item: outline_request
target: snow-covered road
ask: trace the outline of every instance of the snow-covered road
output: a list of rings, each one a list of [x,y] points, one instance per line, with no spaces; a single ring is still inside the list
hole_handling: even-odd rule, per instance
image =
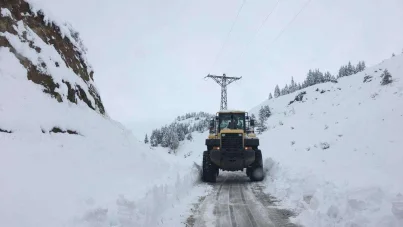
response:
[[[290,227],[295,225],[289,223],[288,218],[292,213],[288,211],[282,210],[275,207],[273,198],[262,192],[263,183],[255,182],[251,182],[244,172],[221,172],[214,186],[214,190],[202,200],[192,216],[188,221],[187,226],[200,227],[241,227],[245,226],[256,227]]]

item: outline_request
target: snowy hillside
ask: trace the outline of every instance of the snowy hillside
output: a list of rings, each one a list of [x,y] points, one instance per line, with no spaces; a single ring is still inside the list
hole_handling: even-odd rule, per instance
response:
[[[197,171],[192,167],[193,163],[189,163],[139,142],[119,123],[108,118],[99,94],[94,85],[95,74],[85,59],[85,49],[83,45],[70,27],[49,18],[22,0],[11,0],[0,3],[1,12],[0,23],[0,186],[0,218],[1,226],[15,227],[40,226],[156,226],[164,212],[177,206],[198,179]]]
[[[171,124],[163,126],[161,128],[153,130],[148,140],[147,133],[145,139],[145,143],[149,143],[153,147],[157,147],[157,146],[169,149],[169,153],[173,152],[175,153],[185,141],[185,140],[189,141],[193,140],[193,133],[197,132],[202,133],[208,130],[209,123],[210,119],[214,117],[214,115],[208,113],[202,112],[193,112],[177,117]]]
[[[281,199],[284,206],[295,208],[300,214],[295,221],[309,227],[324,226],[403,226],[403,150],[403,56],[400,55],[384,61],[380,64],[353,75],[339,78],[337,83],[330,82],[312,86],[290,94],[266,101],[251,110],[257,117],[262,106],[269,106],[272,114],[265,123],[268,129],[260,135],[262,152],[269,175],[266,179],[268,192]],[[392,83],[382,85],[382,74],[386,68],[392,76]],[[301,93],[300,99],[295,97]]]

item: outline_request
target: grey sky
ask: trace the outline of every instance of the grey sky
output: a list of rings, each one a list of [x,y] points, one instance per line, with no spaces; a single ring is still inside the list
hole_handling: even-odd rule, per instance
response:
[[[282,87],[293,76],[296,81],[303,81],[309,68],[318,68],[336,73],[340,65],[346,63],[350,60],[354,63],[364,59],[368,65],[373,65],[391,56],[392,52],[401,53],[403,46],[403,0],[313,0],[290,26],[285,31],[280,38],[273,43],[274,39],[308,0],[280,0],[277,7],[255,39],[256,31],[278,0],[247,0],[223,52],[215,67],[211,67],[243,0],[170,0],[142,0],[30,0],[41,3],[61,19],[70,22],[79,32],[89,50],[88,57],[95,70],[95,78],[108,112],[115,119],[124,123],[168,122],[178,115],[191,111],[205,111],[213,113],[218,110],[220,102],[220,87],[213,81],[203,79],[208,73],[231,76],[243,76],[242,80],[230,85],[228,92],[228,108],[244,109],[248,110],[263,101],[278,83]]]

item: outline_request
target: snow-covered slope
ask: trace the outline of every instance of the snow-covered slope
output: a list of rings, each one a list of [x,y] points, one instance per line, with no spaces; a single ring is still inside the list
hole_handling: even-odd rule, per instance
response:
[[[261,135],[261,147],[269,173],[266,179],[269,192],[283,201],[283,205],[297,209],[300,214],[295,221],[311,227],[322,226],[403,226],[403,151],[403,56],[400,55],[384,61],[380,64],[352,76],[340,78],[337,83],[329,83],[312,86],[297,92],[264,102],[250,111],[257,116],[261,106],[268,105],[273,113],[267,121],[268,130]],[[392,74],[393,83],[381,86],[381,75],[386,68]],[[306,91],[302,101],[295,101],[290,104],[297,94]]]
[[[0,36],[0,225],[10,227],[49,226],[156,226],[165,211],[176,207],[198,178],[196,169],[190,168],[193,164],[140,143],[119,123],[108,118],[99,95],[95,88],[93,71],[85,60],[85,49],[79,41],[75,40],[71,28],[48,18],[42,13],[32,10],[29,4],[21,0],[1,1]]]
[[[209,121],[214,115],[208,113],[202,112],[193,112],[182,116],[178,116],[171,124],[160,127],[162,128],[152,130],[149,138],[149,142],[152,147],[161,146],[159,147],[169,148],[169,153],[173,152],[174,154],[178,149],[185,140],[192,140],[192,132],[197,132],[201,133],[208,130]]]

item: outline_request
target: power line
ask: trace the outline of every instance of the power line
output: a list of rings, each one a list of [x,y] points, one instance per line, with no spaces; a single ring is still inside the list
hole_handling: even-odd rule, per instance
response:
[[[283,28],[273,41],[267,46],[270,47],[270,45],[274,43],[285,31],[296,19],[299,15],[308,5],[312,0],[308,0],[301,8],[299,11],[288,24],[284,27]],[[267,48],[263,51],[265,52],[270,48]]]
[[[211,67],[210,71],[211,71],[213,67],[214,67],[218,60],[224,48],[226,43],[227,43],[231,33],[236,23],[242,9],[246,1],[247,0],[243,0],[243,1],[239,9],[238,10],[235,20],[234,20],[230,29],[228,33],[227,34],[226,38],[223,43],[220,49],[220,50],[216,56],[216,57]]]
[[[234,61],[235,62],[240,59],[246,50],[247,48],[257,36],[262,28],[276,8],[278,4],[281,0],[278,0],[275,5],[265,18],[258,29],[253,37],[246,45],[244,49],[241,53]]]

